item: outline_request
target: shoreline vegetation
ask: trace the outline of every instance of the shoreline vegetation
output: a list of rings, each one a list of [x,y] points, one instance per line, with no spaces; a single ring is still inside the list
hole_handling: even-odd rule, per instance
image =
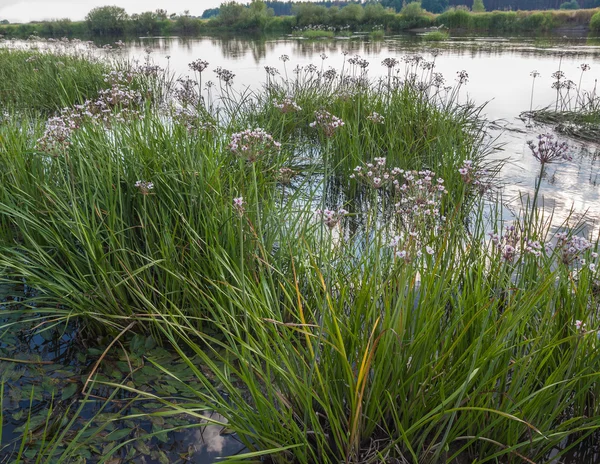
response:
[[[156,441],[169,442],[168,433],[214,425],[246,446],[230,461],[310,464],[371,463],[547,462],[596,445],[600,436],[600,265],[598,238],[584,235],[582,223],[573,218],[556,225],[543,206],[542,180],[552,164],[573,162],[570,147],[547,133],[530,142],[527,151],[536,161],[540,176],[512,220],[506,222],[496,163],[489,162],[482,108],[460,101],[470,77],[463,69],[448,82],[435,68],[439,50],[374,62],[344,53],[341,69],[325,68],[328,55],[320,55],[320,62],[297,67],[286,54],[265,68],[265,82],[257,90],[236,91],[234,72],[200,59],[190,62],[188,76],[174,76],[153,62],[150,49],[141,63],[95,57],[92,43],[53,40],[45,51],[0,49],[0,75],[7,90],[0,95],[0,283],[5,295],[0,311],[18,315],[31,324],[26,333],[58,341],[70,327],[76,345],[94,348],[95,360],[76,375],[63,369],[57,378],[39,372],[29,389],[21,388],[22,370],[6,370],[0,381],[0,459],[9,462],[143,462],[145,455],[157,462],[170,462]],[[144,374],[151,366],[172,383],[157,392]],[[572,101],[564,93],[563,103],[579,109],[591,99],[582,94]],[[0,331],[5,337],[16,329],[13,321],[2,319]],[[93,415],[81,412],[92,399],[103,402]],[[388,78],[371,79],[368,71],[382,66]],[[1,362],[27,362],[3,352]],[[107,353],[119,359],[117,371]]]
[[[145,35],[164,36],[176,35],[187,36],[220,32],[286,33],[309,38],[320,38],[355,32],[371,32],[396,33],[413,29],[432,28],[444,28],[457,31],[484,32],[496,33],[503,32],[546,33],[571,30],[600,34],[600,9],[568,9],[533,11],[486,11],[482,5],[476,12],[464,6],[451,7],[438,14],[431,13],[423,8],[420,2],[408,3],[398,12],[390,8],[385,8],[380,4],[350,4],[341,8],[335,7],[327,8],[318,4],[300,3],[295,9],[295,14],[290,16],[275,16],[263,1],[255,0],[250,4],[244,5],[233,2],[220,5],[219,14],[208,19],[193,17],[188,13],[168,16],[165,10],[129,15],[122,8],[110,6],[96,8],[89,13],[85,21],[72,21],[68,18],[23,24],[0,24],[0,34],[7,38],[25,38],[33,36],[61,38],[66,37],[88,38],[97,37],[121,37]]]

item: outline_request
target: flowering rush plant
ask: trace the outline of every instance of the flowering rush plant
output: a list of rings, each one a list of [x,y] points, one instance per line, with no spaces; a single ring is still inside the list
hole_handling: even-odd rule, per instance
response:
[[[233,206],[236,212],[241,216],[245,213],[244,202],[243,197],[240,196],[233,199]]]
[[[430,238],[430,233],[437,231],[445,224],[445,217],[441,214],[443,197],[448,193],[446,188],[444,179],[436,177],[434,172],[429,170],[417,171],[406,171],[397,167],[388,168],[386,158],[376,158],[370,163],[356,167],[350,177],[376,190],[388,189],[395,199],[394,207],[396,214],[396,223],[399,228],[399,232],[390,243],[396,257],[408,263],[420,257],[434,254],[435,250],[427,244]]]
[[[544,257],[552,259],[568,268],[575,267],[582,268],[587,267],[593,273],[597,268],[598,253],[592,250],[593,244],[586,238],[562,232],[556,234],[553,239],[545,242],[521,235],[520,231],[523,227],[518,222],[517,225],[510,225],[506,226],[503,234],[489,232],[490,240],[494,248],[499,252],[502,259],[507,262],[515,262],[519,257],[529,255],[537,257]]]
[[[154,185],[153,182],[147,181],[139,180],[135,182],[134,186],[139,190],[141,194],[146,195],[150,194],[150,192],[154,189]]]
[[[284,114],[294,112],[298,112],[302,110],[302,109],[294,100],[289,97],[287,97],[280,100],[274,99],[273,102],[273,106],[278,109]]]
[[[528,141],[527,143],[534,157],[539,161],[542,166],[552,163],[559,160],[564,160],[571,161],[572,157],[568,152],[568,144],[565,142],[560,142],[554,139],[553,134],[542,134],[537,137],[537,144],[532,141]]]
[[[325,209],[323,210],[319,209],[315,211],[315,214],[322,219],[323,223],[331,230],[340,222],[342,218],[348,214],[349,212],[342,208],[338,210],[333,210]]]
[[[311,122],[310,125],[311,128],[318,128],[322,129],[326,137],[332,137],[337,129],[345,125],[341,119],[325,110],[315,111],[315,121]]]
[[[241,132],[232,134],[229,146],[231,152],[245,159],[249,162],[255,162],[260,158],[277,151],[281,149],[281,143],[275,141],[271,135],[261,128],[247,129]]]

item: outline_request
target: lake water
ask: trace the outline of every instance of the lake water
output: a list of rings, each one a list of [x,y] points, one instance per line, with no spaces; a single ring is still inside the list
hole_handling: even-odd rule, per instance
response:
[[[583,38],[553,37],[544,39],[493,37],[460,37],[441,42],[427,42],[417,36],[390,36],[383,40],[372,40],[367,36],[330,40],[306,40],[288,37],[270,39],[216,38],[183,39],[177,38],[142,38],[127,45],[125,52],[132,58],[143,60],[147,49],[152,49],[152,60],[182,75],[191,74],[187,64],[196,59],[208,61],[210,65],[203,78],[217,80],[213,71],[218,65],[235,73],[234,83],[237,88],[259,88],[266,79],[265,66],[277,67],[281,73],[285,72],[280,56],[287,55],[291,58],[286,64],[288,74],[292,76],[294,67],[312,65],[341,69],[345,58],[343,52],[363,57],[370,62],[368,70],[371,78],[387,75],[387,70],[380,62],[387,57],[401,58],[407,55],[419,54],[431,61],[435,48],[442,52],[435,60],[436,70],[444,75],[447,85],[454,85],[457,72],[465,70],[469,76],[468,84],[461,91],[461,101],[468,99],[479,105],[486,104],[483,113],[490,122],[489,137],[500,148],[490,156],[506,162],[501,172],[504,201],[516,207],[520,204],[520,195],[532,193],[540,166],[531,154],[526,142],[535,138],[538,134],[553,131],[551,126],[532,126],[518,117],[523,111],[555,105],[556,96],[551,75],[560,68],[570,80],[578,84],[581,76],[581,89],[592,92],[600,76],[600,43]],[[547,167],[541,189],[546,209],[554,209],[556,224],[560,224],[570,213],[574,219],[584,216],[588,228],[597,229],[600,217],[600,144],[582,143],[558,135],[560,140],[569,141],[574,161],[554,164]],[[532,99],[532,78],[530,74],[534,70],[541,74],[536,80]],[[590,65],[590,70],[581,75],[580,64]],[[328,55],[324,62],[321,58],[322,54]]]

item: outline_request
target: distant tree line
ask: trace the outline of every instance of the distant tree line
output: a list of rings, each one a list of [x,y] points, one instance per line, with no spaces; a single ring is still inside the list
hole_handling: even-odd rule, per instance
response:
[[[388,32],[397,32],[408,29],[444,25],[450,28],[496,32],[547,31],[562,27],[589,27],[595,31],[600,20],[600,12],[596,13],[597,19],[593,22],[594,9],[573,13],[557,11],[530,12],[526,11],[489,11],[503,4],[554,2],[564,10],[587,6],[586,2],[600,2],[599,0],[467,0],[471,5],[456,4],[457,0],[424,0],[405,3],[397,11],[397,0],[374,0],[363,3],[351,1],[291,2],[253,0],[246,4],[229,1],[214,9],[204,12],[204,18],[192,16],[189,11],[179,14],[169,14],[163,9],[128,15],[124,8],[116,6],[105,6],[92,9],[83,21],[76,22],[66,19],[24,24],[0,24],[0,34],[12,37],[25,37],[32,35],[51,37],[75,36],[79,37],[145,35],[167,35],[174,34],[190,36],[213,31],[281,32],[304,31],[308,28],[320,27],[340,31],[363,31],[384,30]]]
[[[576,9],[581,8],[590,9],[600,7],[600,0],[484,0],[486,11],[497,10],[513,11],[520,10],[537,10],[560,9],[564,3],[563,9]],[[318,7],[333,8],[340,8],[352,4],[359,4],[365,7],[372,4],[379,4],[385,8],[390,8],[399,13],[410,0],[391,0],[339,1],[325,0],[309,3]],[[477,12],[477,3],[481,0],[422,0],[422,6],[428,11],[435,13],[440,13],[448,7],[465,7]],[[265,1],[266,7],[272,10],[274,16],[288,16],[297,14],[298,8],[310,2],[302,1],[286,1],[276,0],[274,1]],[[202,18],[209,19],[219,15],[220,8],[213,8],[204,11]],[[233,2],[229,2],[222,5],[228,5]]]

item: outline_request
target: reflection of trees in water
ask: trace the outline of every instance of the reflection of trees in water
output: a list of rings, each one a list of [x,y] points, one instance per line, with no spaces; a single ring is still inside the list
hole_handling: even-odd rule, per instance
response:
[[[133,45],[137,48],[142,49],[149,48],[155,51],[167,52],[170,48],[172,39],[158,38],[145,38],[141,39],[139,38],[132,41]]]
[[[574,41],[558,40],[554,38],[543,38],[546,48],[540,48],[539,39],[519,39],[519,43],[513,43],[509,41],[480,38],[467,38],[446,42],[425,42],[421,37],[413,35],[404,35],[397,40],[372,40],[368,37],[354,38],[347,40],[301,40],[282,38],[268,39],[263,36],[222,36],[195,38],[180,37],[176,38],[152,38],[134,39],[130,43],[140,50],[147,48],[166,53],[174,44],[181,50],[192,54],[201,41],[208,40],[214,47],[219,49],[225,59],[238,60],[251,54],[256,64],[275,51],[283,44],[289,45],[292,53],[298,56],[310,58],[325,53],[329,55],[339,54],[344,51],[350,54],[364,54],[377,55],[385,52],[407,54],[429,54],[434,48],[449,52],[459,57],[494,57],[509,54],[516,54],[534,57],[559,57],[567,52],[569,58],[600,57],[600,50],[591,48],[568,48],[575,45],[591,45],[580,40]]]
[[[330,54],[334,55],[346,51],[351,54],[372,53],[374,54],[379,53],[383,50],[385,43],[381,41],[345,40],[326,41],[293,40],[292,45],[293,53],[298,56],[307,57],[311,58],[322,53]]]
[[[198,39],[192,39],[184,37],[180,37],[177,44],[180,49],[185,50],[191,53],[195,47],[198,43]]]
[[[212,36],[210,40],[213,46],[220,48],[224,58],[234,60],[239,59],[251,53],[254,60],[257,64],[267,55],[267,42],[265,37],[238,36],[234,37],[230,36],[220,36],[216,37]],[[269,49],[270,50],[274,49],[272,45]]]

